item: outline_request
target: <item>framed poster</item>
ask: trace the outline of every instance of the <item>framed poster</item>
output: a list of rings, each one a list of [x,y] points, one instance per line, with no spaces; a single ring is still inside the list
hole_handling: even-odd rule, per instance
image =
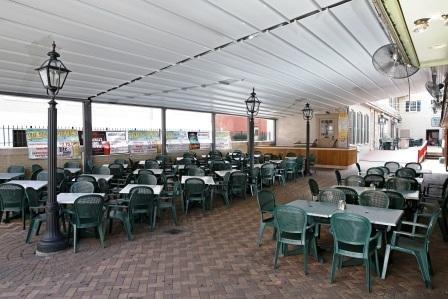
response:
[[[58,158],[73,159],[80,159],[81,157],[80,144],[77,130],[67,129],[63,130],[57,130],[57,154]],[[26,135],[28,150],[28,155],[29,159],[47,159],[48,155],[48,131],[45,129],[26,129]]]
[[[159,131],[144,131],[132,130],[128,132],[129,152],[132,154],[142,154],[157,153],[157,144],[160,143],[160,136]]]

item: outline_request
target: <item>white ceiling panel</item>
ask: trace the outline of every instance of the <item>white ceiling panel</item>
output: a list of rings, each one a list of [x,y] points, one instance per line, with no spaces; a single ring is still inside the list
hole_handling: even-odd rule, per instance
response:
[[[209,111],[245,114],[244,100],[248,97],[253,86],[262,102],[260,115],[274,117],[298,114],[306,100],[315,108],[324,111],[343,106],[406,94],[408,89],[407,80],[391,80],[376,72],[371,63],[371,54],[380,46],[387,43],[387,38],[367,1],[355,0],[342,4],[337,1],[311,0],[188,0],[60,0],[56,6],[51,0],[3,0],[0,15],[0,92],[39,95],[45,94],[35,69],[45,60],[53,39],[63,61],[72,72],[59,96],[84,99],[93,96],[93,101]],[[427,72],[421,71],[410,80],[412,90],[421,89],[428,76]],[[318,12],[319,8],[334,5],[331,9]],[[302,16],[298,23],[284,23]]]

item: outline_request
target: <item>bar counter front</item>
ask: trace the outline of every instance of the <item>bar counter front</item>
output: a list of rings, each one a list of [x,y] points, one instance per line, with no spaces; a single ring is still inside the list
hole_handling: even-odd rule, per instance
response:
[[[357,162],[357,150],[355,147],[343,148],[327,148],[312,147],[310,150],[310,154],[313,154],[316,158],[316,167],[326,168],[345,169]],[[282,146],[256,146],[254,151],[259,151],[264,154],[269,153],[276,155],[280,155],[284,157],[289,153],[293,153],[299,156],[305,156],[306,152],[306,147]]]

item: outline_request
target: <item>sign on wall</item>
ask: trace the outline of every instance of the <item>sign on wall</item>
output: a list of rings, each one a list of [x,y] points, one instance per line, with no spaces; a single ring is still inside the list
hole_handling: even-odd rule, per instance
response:
[[[440,127],[440,119],[441,121],[440,117],[432,117],[431,120],[431,127]]]
[[[188,132],[189,145],[189,149],[191,150],[200,149],[200,145],[198,137],[198,133],[196,132]]]
[[[92,131],[92,155],[109,155],[110,153],[110,146],[106,139],[106,132],[104,131]]]
[[[77,130],[66,129],[68,130],[57,130],[57,155],[59,158],[72,159],[77,159],[81,158],[80,144]],[[26,129],[26,136],[28,148],[28,155],[29,159],[47,159],[48,155],[48,131],[45,129]]]
[[[166,131],[166,149],[168,153],[181,152],[188,151],[189,149],[189,140],[186,131],[179,130],[173,131],[175,130],[168,130],[170,131]]]
[[[126,138],[126,132],[124,131],[119,131],[117,132],[106,132],[106,140],[109,142],[110,146],[110,154],[117,154],[128,153],[129,151],[128,144]]]
[[[159,131],[141,131],[133,130],[128,132],[129,150],[131,154],[142,154],[157,153],[157,145],[160,141]]]
[[[217,150],[227,150],[232,148],[231,143],[231,139],[230,132],[228,131],[219,131],[221,132],[216,132],[215,140],[216,144],[216,146],[215,146]]]
[[[338,113],[338,147],[348,147],[348,129],[349,125],[348,114],[345,112],[342,112]]]

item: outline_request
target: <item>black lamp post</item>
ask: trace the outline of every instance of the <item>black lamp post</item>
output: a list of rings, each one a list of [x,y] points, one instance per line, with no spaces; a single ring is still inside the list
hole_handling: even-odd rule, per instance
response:
[[[253,90],[249,98],[247,98],[245,102],[246,104],[247,112],[249,119],[249,148],[250,168],[250,180],[252,183],[252,177],[254,162],[254,118],[258,113],[261,102],[256,96],[256,94],[253,87]]]
[[[307,175],[311,175],[309,167],[309,163],[310,145],[310,121],[313,117],[313,109],[311,109],[309,103],[306,103],[305,107],[302,111],[303,115],[303,119],[306,120],[306,152],[305,169],[304,174]]]
[[[40,77],[50,99],[48,111],[48,183],[47,188],[48,192],[48,196],[46,208],[47,220],[47,230],[44,236],[42,237],[37,246],[37,252],[44,253],[49,253],[64,249],[66,246],[66,241],[59,229],[59,210],[56,198],[56,192],[57,144],[57,112],[55,98],[59,91],[62,89],[68,74],[70,72],[58,58],[60,56],[55,50],[56,46],[53,41],[52,47],[52,51],[48,52],[49,59],[44,62],[40,67],[36,69],[39,73]]]

